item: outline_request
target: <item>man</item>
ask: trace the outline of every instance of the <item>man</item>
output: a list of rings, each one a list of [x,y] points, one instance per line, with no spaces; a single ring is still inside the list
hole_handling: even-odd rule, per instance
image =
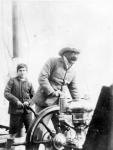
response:
[[[75,48],[66,47],[62,49],[59,52],[60,57],[58,58],[51,58],[47,61],[42,70],[39,76],[39,88],[36,94],[33,98],[33,100],[36,104],[37,112],[46,107],[49,106],[56,104],[58,104],[58,98],[62,92],[65,96],[65,97],[70,98],[76,101],[77,100],[79,99],[77,88],[76,79],[75,67],[74,65],[78,58],[78,56],[80,53],[80,51],[79,50]]]
[[[56,58],[50,58],[45,64],[40,73],[38,81],[39,81],[39,86],[38,90],[34,96],[32,100],[31,104],[34,103],[36,104],[36,112],[38,112],[47,107],[50,106],[57,104],[58,104],[60,95],[65,96],[65,99],[77,100],[79,99],[77,87],[76,80],[75,66],[74,65],[77,60],[78,56],[80,52],[79,50],[75,48],[66,47],[62,49],[59,52],[60,57]],[[56,132],[58,132],[58,118],[54,115],[50,115],[46,117],[45,117],[43,121],[47,125],[51,118],[52,121]],[[44,134],[46,131],[43,125],[39,125],[36,131],[35,132],[35,138],[37,139],[41,139],[41,138]]]
[[[32,85],[28,80],[26,76],[27,76],[27,74],[28,68],[26,64],[18,64],[17,67],[17,76],[13,78],[11,78],[8,82],[4,91],[4,95],[5,97],[9,102],[9,111],[8,111],[10,115],[10,129],[9,133],[13,136],[15,136],[20,137],[21,135],[22,128],[24,123],[26,130],[27,131],[29,127],[32,120],[32,115],[30,111],[24,108],[27,104],[28,106],[34,94],[34,90]]]

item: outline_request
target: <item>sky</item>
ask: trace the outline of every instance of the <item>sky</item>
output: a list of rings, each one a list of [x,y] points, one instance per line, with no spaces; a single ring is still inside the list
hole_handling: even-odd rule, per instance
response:
[[[38,73],[46,60],[50,57],[54,57],[58,55],[58,51],[65,46],[69,46],[78,48],[82,51],[78,61],[78,76],[81,87],[85,87],[81,90],[87,89],[86,90],[91,96],[93,101],[97,101],[97,96],[100,91],[101,86],[108,85],[112,84],[113,78],[112,79],[113,74],[112,67],[113,63],[112,59],[113,55],[112,45],[113,35],[113,1],[106,1],[98,0],[92,1],[87,0],[83,1],[78,0],[68,1],[70,0],[65,1],[61,0],[57,1],[53,0],[45,1],[29,1],[29,2],[25,0],[24,2],[20,3],[21,25],[21,30],[22,34],[24,33],[23,39],[27,39],[26,44],[24,43],[22,48],[27,51],[29,50],[28,56],[30,56],[29,61],[31,66],[37,65],[37,70],[34,66],[34,72]],[[24,50],[24,54],[27,55]]]

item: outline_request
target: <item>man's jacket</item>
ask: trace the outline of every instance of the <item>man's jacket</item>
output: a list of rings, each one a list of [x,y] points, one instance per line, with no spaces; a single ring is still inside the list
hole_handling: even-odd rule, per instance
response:
[[[76,80],[75,66],[74,65],[68,69],[67,69],[63,59],[62,57],[58,58],[52,58],[47,61],[42,70],[39,76],[39,88],[37,92],[33,98],[33,101],[39,106],[49,106],[55,104],[58,97],[51,97],[51,93],[57,90],[61,90],[66,94],[64,95],[68,97],[67,98],[77,99],[78,95],[77,85]]]
[[[23,104],[26,101],[30,102],[32,97],[33,97],[34,93],[34,90],[32,84],[30,82],[29,83],[27,79],[23,81],[20,80],[19,77],[14,77],[16,78],[11,78],[8,82],[5,88],[4,93],[5,98],[9,101],[9,108],[8,112],[11,114],[19,114],[24,112],[24,108],[20,108],[18,107],[18,103],[16,102],[21,101]],[[28,113],[31,112],[27,110],[26,112]]]

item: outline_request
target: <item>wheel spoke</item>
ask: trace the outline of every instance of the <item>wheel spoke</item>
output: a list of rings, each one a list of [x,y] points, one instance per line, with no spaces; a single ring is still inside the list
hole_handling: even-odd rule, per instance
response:
[[[45,127],[52,137],[54,137],[55,133],[53,133],[49,127],[44,123],[44,121],[39,122],[42,124],[43,124],[44,128]]]

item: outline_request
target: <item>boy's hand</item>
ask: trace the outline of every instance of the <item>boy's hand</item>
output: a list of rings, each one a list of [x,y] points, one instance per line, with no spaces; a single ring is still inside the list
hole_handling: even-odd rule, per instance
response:
[[[22,108],[23,106],[23,104],[19,101],[17,101],[17,104],[18,108]]]
[[[25,106],[29,106],[29,102],[26,101],[22,104]]]

